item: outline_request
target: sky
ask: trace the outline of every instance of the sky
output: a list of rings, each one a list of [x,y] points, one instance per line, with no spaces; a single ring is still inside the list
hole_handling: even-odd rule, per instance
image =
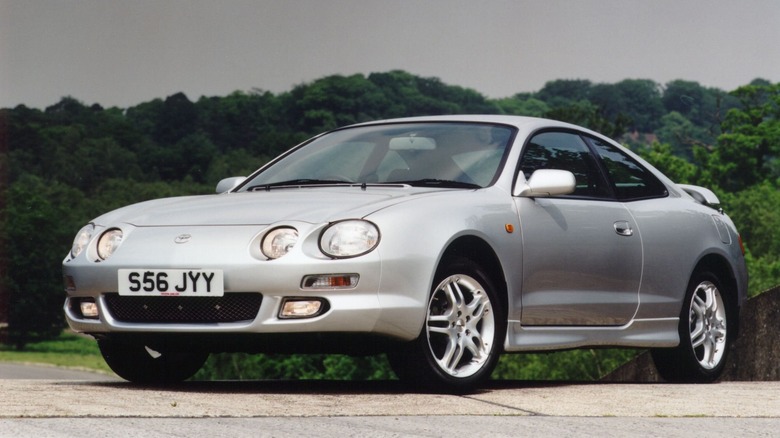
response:
[[[650,79],[660,84],[682,79],[729,91],[758,78],[780,83],[780,0],[276,0],[0,0],[0,109],[22,105],[43,109],[68,95],[86,104],[125,108],[183,91],[193,102],[203,96],[225,96],[235,91],[252,92],[258,90],[280,93],[329,75],[346,75],[403,70],[422,77],[435,77],[447,84],[473,89],[489,98],[509,97],[517,93],[539,91],[547,81],[559,79],[586,79],[596,83],[615,83],[625,79]]]

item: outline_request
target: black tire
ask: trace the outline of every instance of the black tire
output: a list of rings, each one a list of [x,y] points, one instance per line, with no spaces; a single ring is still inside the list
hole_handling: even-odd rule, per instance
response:
[[[434,284],[428,300],[425,323],[418,338],[389,353],[388,357],[392,368],[401,380],[426,390],[463,393],[470,391],[488,379],[494,368],[502,351],[506,328],[506,321],[504,305],[492,280],[478,265],[465,258],[454,258],[443,263],[435,277]]]
[[[671,382],[707,383],[717,380],[724,369],[736,327],[733,304],[716,275],[710,272],[695,273],[688,286],[680,316],[679,331],[680,343],[676,348],[655,349],[651,351],[655,366],[662,378]]]
[[[208,353],[195,350],[188,350],[184,348],[169,348],[165,346],[148,346],[139,342],[108,340],[100,340],[98,343],[102,356],[111,369],[120,377],[133,383],[148,384],[168,384],[181,382],[193,376],[202,366],[208,357]]]

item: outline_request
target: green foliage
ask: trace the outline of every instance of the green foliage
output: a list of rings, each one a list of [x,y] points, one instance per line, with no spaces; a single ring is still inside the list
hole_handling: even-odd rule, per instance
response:
[[[738,88],[732,93],[740,99],[741,107],[729,110],[722,126],[723,133],[718,137],[717,147],[704,163],[711,168],[719,186],[730,191],[738,191],[767,180],[777,185],[780,174],[776,173],[778,169],[777,160],[780,155],[780,83],[775,85],[757,86],[751,85]]]
[[[696,126],[706,130],[712,138],[720,134],[720,126],[727,111],[739,106],[739,99],[720,90],[711,88],[706,88],[695,82],[679,80],[675,80],[666,84],[661,100],[665,110],[670,113],[675,112],[680,114]]]
[[[549,110],[543,116],[547,118],[580,125],[603,134],[614,139],[618,138],[624,134],[630,124],[630,120],[622,114],[617,114],[613,120],[604,115],[598,107],[588,102],[577,102],[569,105],[555,108]]]
[[[750,278],[748,296],[755,296],[776,286],[780,280],[780,259],[775,255],[760,257],[755,257],[748,251],[746,255],[746,261]]]
[[[749,296],[754,296],[760,293],[780,284],[780,191],[776,185],[769,182],[765,182],[735,193],[727,193],[721,196],[721,201],[725,210],[734,221],[741,235],[747,252],[746,259],[749,276]]]
[[[60,333],[64,322],[61,308],[64,297],[61,284],[61,261],[72,241],[72,230],[78,220],[69,207],[71,202],[75,204],[83,200],[83,194],[77,190],[59,183],[46,183],[35,175],[25,174],[10,185],[7,195],[7,210],[2,233],[7,244],[8,270],[4,272],[4,284],[10,296],[11,310],[9,317],[9,340],[19,348],[31,341],[51,338]]]
[[[0,344],[0,361],[7,362],[42,363],[65,367],[94,370],[108,373],[112,373],[100,353],[96,342],[90,337],[63,332],[54,339],[28,343],[22,352],[13,346]]]
[[[589,100],[591,91],[593,85],[591,81],[578,79],[568,79],[564,80],[555,80],[547,82],[540,91],[536,94],[539,99],[554,107],[567,106],[573,103]]]
[[[723,196],[722,202],[729,215],[739,227],[745,245],[755,257],[763,257],[772,256],[776,259],[780,259],[780,229],[780,191],[776,185],[768,182],[764,182],[741,191]],[[780,280],[780,276],[775,279]]]
[[[286,380],[290,379],[341,380],[386,380],[395,377],[384,355],[375,356],[355,357],[340,355],[324,355],[320,354],[304,355],[276,355],[232,353],[212,354],[201,370],[194,376],[192,380],[256,380],[267,379]]]
[[[517,95],[515,97],[500,99],[496,101],[496,106],[497,105],[501,114],[512,115],[521,115],[535,117],[541,117],[546,113],[550,111],[550,107],[543,101],[533,97]]]
[[[616,127],[604,126],[611,131],[604,133],[613,138],[628,131],[653,132],[664,112],[662,101],[661,86],[653,81],[640,79],[628,79],[615,84],[594,84],[586,80],[559,80],[548,82],[535,96],[552,107],[549,113],[561,120],[581,122],[583,120],[589,123],[591,116],[578,115],[573,121],[571,117],[561,118],[556,112],[565,109],[587,113],[594,112],[602,119],[610,121]],[[602,126],[600,122],[587,126],[593,129]],[[596,111],[588,110],[588,105],[594,107]],[[615,127],[620,128],[618,133]]]
[[[493,379],[548,380],[569,380],[582,381],[597,380],[605,376],[637,355],[639,351],[633,350],[607,349],[583,349],[576,350],[546,353],[526,354],[506,354],[501,357],[492,377]]]
[[[674,111],[666,114],[662,117],[660,126],[655,132],[659,141],[670,145],[674,154],[690,161],[693,159],[693,147],[700,146],[706,147],[713,144],[715,140],[706,129],[696,126],[688,119],[678,112]]]
[[[705,174],[706,170],[699,167],[673,152],[671,144],[665,143],[656,143],[651,144],[648,148],[640,151],[646,160],[654,165],[659,170],[675,182],[685,184],[689,184],[708,185],[701,183],[709,177]]]

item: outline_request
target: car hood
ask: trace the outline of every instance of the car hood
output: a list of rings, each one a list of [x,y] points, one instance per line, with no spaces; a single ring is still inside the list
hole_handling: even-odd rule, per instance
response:
[[[375,211],[398,203],[442,193],[450,190],[404,187],[367,187],[351,186],[347,187],[276,189],[269,191],[248,192],[158,199],[128,206],[103,215],[95,220],[95,224],[107,226],[119,223],[127,223],[137,226],[225,225],[247,225],[270,224],[284,220],[289,220],[318,223],[347,218],[363,217]]]

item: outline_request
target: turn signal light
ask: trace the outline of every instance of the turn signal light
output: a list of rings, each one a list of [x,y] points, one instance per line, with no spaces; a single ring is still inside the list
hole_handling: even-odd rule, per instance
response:
[[[356,287],[359,279],[359,274],[321,274],[319,275],[308,275],[303,278],[301,286],[302,289],[350,289]]]

